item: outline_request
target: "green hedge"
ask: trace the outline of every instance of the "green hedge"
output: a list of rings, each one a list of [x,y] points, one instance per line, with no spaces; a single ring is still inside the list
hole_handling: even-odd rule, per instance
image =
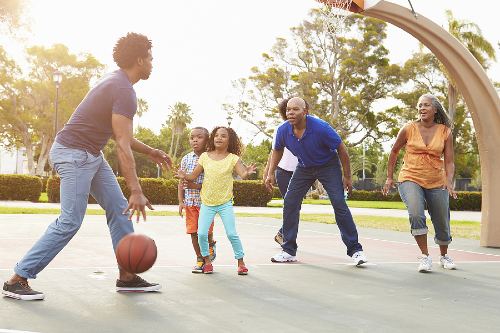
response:
[[[161,178],[142,178],[139,180],[145,195],[152,204],[178,205],[177,192],[178,180],[168,180]],[[234,201],[235,205],[244,206],[261,206],[265,207],[270,200],[272,195],[266,189],[261,181],[234,181]],[[51,177],[47,184],[47,192],[49,202],[60,202],[59,197],[59,187],[60,181],[58,177],[54,178]],[[117,180],[126,198],[130,197],[130,192],[123,177],[118,177]],[[91,196],[88,201],[91,203],[96,203]]]
[[[37,202],[40,196],[42,189],[42,182],[40,178],[35,176],[23,175],[18,175],[2,174],[0,177],[0,200],[11,200],[32,201]]]
[[[244,206],[265,207],[272,198],[272,193],[268,191],[264,185],[261,180],[247,180],[243,181],[234,181],[233,194],[234,192],[234,206]]]
[[[481,192],[477,192],[459,191],[457,194],[457,199],[450,198],[450,209],[458,211],[481,211],[481,201],[482,199]],[[384,196],[380,191],[368,191],[354,190],[349,196],[348,200],[363,201],[402,201],[397,191],[392,192],[388,196]]]

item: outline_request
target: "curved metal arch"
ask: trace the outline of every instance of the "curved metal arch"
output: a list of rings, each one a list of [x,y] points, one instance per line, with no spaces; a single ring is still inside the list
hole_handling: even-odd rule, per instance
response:
[[[375,1],[364,1],[364,10],[359,14],[380,19],[396,26],[409,33],[431,50],[447,69],[463,96],[471,114],[476,134],[481,162],[482,189],[481,246],[500,247],[500,172],[495,170],[500,167],[500,99],[492,83],[481,66],[468,50],[456,39],[440,26],[420,14],[416,15],[409,9],[387,1],[382,0],[370,6]]]

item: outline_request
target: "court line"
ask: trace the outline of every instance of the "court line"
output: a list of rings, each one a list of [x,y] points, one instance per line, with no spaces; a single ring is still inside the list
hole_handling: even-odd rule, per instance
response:
[[[361,239],[391,243],[410,246],[416,247],[418,244],[401,241],[387,240],[377,238],[367,237],[358,237]],[[481,255],[496,257],[500,257],[500,255],[474,251],[469,250],[455,249],[449,246],[448,250],[452,251],[456,251],[465,253]],[[336,233],[320,231],[308,229],[304,229],[300,231],[333,236],[340,236],[340,233]],[[257,226],[272,227],[277,227],[264,224],[247,222],[240,222],[243,224],[248,224]],[[430,245],[429,248],[433,248],[436,249],[440,247],[437,245]]]

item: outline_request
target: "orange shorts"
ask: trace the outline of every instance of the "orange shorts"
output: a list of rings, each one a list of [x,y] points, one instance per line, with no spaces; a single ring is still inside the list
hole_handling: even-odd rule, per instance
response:
[[[198,220],[200,211],[200,207],[196,206],[185,206],[186,224],[186,233],[189,234],[197,233],[198,225]],[[212,222],[208,233],[211,234],[213,233],[213,229],[214,223]]]

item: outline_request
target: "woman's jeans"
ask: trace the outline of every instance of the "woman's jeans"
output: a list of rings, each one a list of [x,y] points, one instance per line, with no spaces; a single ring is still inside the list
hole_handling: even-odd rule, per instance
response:
[[[425,207],[427,203],[427,209],[431,218],[435,231],[435,243],[439,245],[448,245],[452,239],[450,229],[450,220],[449,197],[448,191],[442,188],[426,189],[414,182],[410,181],[405,181],[398,185],[398,190],[403,201],[408,209],[409,219],[411,227],[411,232],[412,236],[425,235],[429,232],[426,224]]]
[[[294,172],[289,184],[284,200],[283,217],[283,226],[282,230],[284,242],[282,245],[283,250],[289,254],[295,256],[298,247],[296,240],[298,232],[299,220],[302,201],[307,192],[316,180],[319,180],[327,192],[334,210],[336,223],[340,231],[341,237],[347,248],[347,255],[351,256],[356,252],[362,250],[362,246],[358,241],[358,233],[350,211],[346,203],[344,196],[341,168],[338,156],[336,155],[327,163],[321,166],[309,167],[302,167],[298,166]]]
[[[60,190],[61,214],[53,223],[49,225],[45,233],[29,251],[14,269],[17,274],[25,278],[34,279],[68,243],[80,228],[87,208],[89,194],[91,194],[105,211],[114,249],[124,236],[134,231],[132,223],[123,212],[128,205],[115,176],[112,170],[102,154],[95,156],[83,150],[68,148],[56,142],[52,147],[49,156],[52,167],[56,170],[60,177]]]
[[[227,237],[231,243],[234,253],[235,259],[241,259],[244,257],[244,253],[241,241],[237,233],[235,223],[235,218],[232,201],[231,200],[223,204],[215,206],[207,206],[202,203],[198,222],[198,241],[202,256],[205,257],[209,256],[208,231],[210,226],[213,222],[215,215],[219,214],[223,223]]]

